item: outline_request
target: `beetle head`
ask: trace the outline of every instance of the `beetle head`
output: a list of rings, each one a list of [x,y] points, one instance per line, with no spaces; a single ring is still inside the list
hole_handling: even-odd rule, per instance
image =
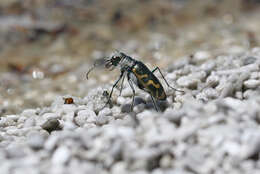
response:
[[[117,51],[111,55],[106,61],[105,67],[111,70],[113,70],[117,65],[118,67],[119,62],[126,56],[124,53]]]

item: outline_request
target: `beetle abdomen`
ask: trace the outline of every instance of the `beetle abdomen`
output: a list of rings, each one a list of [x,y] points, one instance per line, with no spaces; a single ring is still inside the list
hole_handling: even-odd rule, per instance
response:
[[[140,62],[134,66],[132,70],[132,71],[136,77],[138,82],[138,86],[142,86],[144,90],[148,92],[155,98],[159,100],[166,100],[166,95],[163,87],[155,75],[141,62]]]

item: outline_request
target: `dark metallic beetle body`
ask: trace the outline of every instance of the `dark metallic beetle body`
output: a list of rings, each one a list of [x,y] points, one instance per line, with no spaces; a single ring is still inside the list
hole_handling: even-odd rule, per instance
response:
[[[132,89],[133,93],[133,97],[132,102],[131,109],[133,109],[133,106],[135,94],[135,90],[133,86],[133,83],[141,89],[149,93],[151,97],[156,110],[158,111],[158,108],[154,100],[155,97],[155,99],[164,101],[167,97],[163,87],[158,79],[153,73],[157,70],[159,71],[167,85],[169,87],[175,90],[178,90],[176,89],[171,87],[166,80],[162,74],[159,68],[157,67],[152,71],[149,70],[147,66],[140,61],[138,61],[128,56],[121,52],[115,52],[109,59],[105,60],[105,67],[112,70],[114,69],[114,67],[120,66],[121,72],[120,76],[113,86],[109,96],[109,102],[113,92],[114,87],[118,84],[119,81],[123,78],[121,85],[121,88],[120,93],[121,95],[122,86],[125,76],[127,76],[129,85]],[[89,70],[87,74],[87,79],[89,72],[96,66],[94,63],[94,67],[93,67]]]
[[[137,85],[139,88],[144,90],[149,93],[155,98],[159,100],[166,100],[166,95],[163,87],[155,75],[148,69],[146,65],[139,61],[137,61],[136,65],[131,69],[132,73],[136,76],[137,80]]]

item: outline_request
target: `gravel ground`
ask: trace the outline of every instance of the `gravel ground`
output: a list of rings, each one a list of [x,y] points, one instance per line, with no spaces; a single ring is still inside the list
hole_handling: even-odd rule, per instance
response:
[[[90,91],[86,97],[82,98],[71,96],[60,96],[48,107],[28,109],[17,115],[6,115],[0,118],[0,171],[4,174],[22,174],[53,173],[57,174],[70,173],[83,174],[87,173],[116,174],[130,173],[141,174],[151,173],[156,174],[166,173],[177,174],[207,174],[211,173],[218,174],[226,173],[231,174],[260,174],[259,154],[260,150],[260,93],[259,89],[260,79],[260,48],[255,48],[242,53],[225,55],[214,57],[209,53],[199,52],[193,56],[187,57],[176,61],[168,67],[170,71],[164,72],[169,83],[176,87],[185,91],[184,93],[178,92],[165,88],[168,95],[167,102],[159,105],[163,112],[155,112],[147,94],[140,90],[136,90],[137,98],[135,102],[134,112],[128,112],[132,94],[129,86],[125,83],[122,96],[118,96],[120,90],[115,90],[110,107],[103,107],[107,100],[106,90],[110,90],[111,85],[100,86]]]

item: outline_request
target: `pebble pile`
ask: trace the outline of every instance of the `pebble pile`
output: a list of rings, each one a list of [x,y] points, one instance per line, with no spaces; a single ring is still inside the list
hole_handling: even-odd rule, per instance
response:
[[[198,53],[193,56],[181,59],[170,65],[165,77],[171,85],[186,92],[178,92],[165,88],[168,95],[167,103],[160,104],[161,112],[155,112],[148,94],[140,90],[136,91],[137,96],[135,102],[134,112],[130,112],[130,106],[132,94],[131,88],[126,83],[120,97],[119,90],[115,90],[110,106],[104,107],[107,100],[106,90],[110,90],[110,85],[93,89],[84,99],[71,96],[65,96],[59,97],[48,107],[33,109],[28,109],[17,115],[6,115],[0,118],[0,174],[68,174],[72,173],[83,174],[89,173],[94,174],[164,174],[221,174],[225,173],[232,174],[260,174],[259,154],[260,150],[260,92],[259,88],[260,80],[260,48],[253,48],[252,50],[238,55],[225,55],[214,57],[207,53],[207,55]]]

